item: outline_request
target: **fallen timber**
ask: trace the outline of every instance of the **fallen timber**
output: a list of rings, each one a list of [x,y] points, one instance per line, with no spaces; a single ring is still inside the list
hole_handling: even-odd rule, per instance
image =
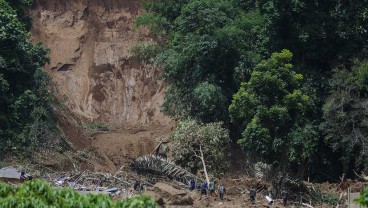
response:
[[[183,168],[177,165],[173,162],[169,160],[163,158],[159,156],[151,155],[147,155],[138,158],[131,163],[130,165],[132,169],[140,173],[142,172],[146,172],[154,174],[163,175],[180,182],[186,184],[188,184],[191,179],[195,179],[196,181],[201,180],[202,182],[202,179]]]

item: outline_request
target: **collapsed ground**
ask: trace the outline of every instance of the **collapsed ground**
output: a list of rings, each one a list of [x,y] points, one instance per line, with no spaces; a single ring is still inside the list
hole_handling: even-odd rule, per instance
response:
[[[51,63],[47,65],[45,70],[53,77],[60,90],[60,100],[64,102],[74,119],[59,115],[59,124],[66,136],[70,149],[62,154],[48,150],[32,158],[32,164],[57,170],[83,170],[100,171],[113,173],[122,167],[127,168],[129,163],[139,156],[152,153],[158,142],[170,134],[172,121],[159,110],[167,87],[158,77],[161,71],[138,62],[132,58],[129,49],[134,45],[135,39],[152,41],[151,37],[143,31],[140,35],[134,32],[133,23],[139,12],[139,1],[129,1],[125,3],[112,0],[103,2],[91,1],[83,1],[66,4],[60,1],[47,1],[37,0],[30,13],[34,21],[32,32],[34,41],[43,43],[47,47],[51,48]],[[228,188],[230,203],[235,203],[240,206],[245,196],[238,194],[243,193],[252,185],[246,185],[242,188],[238,189],[237,183],[245,183],[248,177],[253,180],[252,176],[240,172],[237,177],[225,176],[225,184]],[[344,199],[347,185],[343,182],[341,187],[330,200]],[[10,158],[3,163],[18,163]],[[204,89],[208,85],[200,85]],[[333,186],[329,191],[337,186]]]
[[[68,157],[63,157],[55,158],[51,155],[43,155],[43,160],[41,159],[34,165],[26,164],[27,169],[38,173],[34,176],[42,178],[54,183],[62,176],[72,176],[82,184],[95,187],[102,184],[87,182],[83,178],[100,176],[108,178],[114,176],[118,177],[121,181],[110,182],[104,178],[102,186],[109,188],[120,187],[124,187],[120,195],[114,196],[114,199],[122,199],[127,196],[127,192],[130,192],[134,181],[139,180],[143,181],[146,185],[146,189],[145,193],[153,197],[158,202],[168,207],[174,206],[215,207],[267,207],[268,205],[262,193],[270,187],[270,183],[249,173],[248,169],[227,173],[222,179],[216,179],[216,184],[223,183],[227,190],[224,202],[222,202],[216,197],[205,197],[201,198],[198,191],[189,192],[188,186],[177,181],[170,179],[163,175],[157,175],[144,172],[138,173],[131,169],[129,165],[132,161],[141,156],[153,153],[158,144],[170,134],[171,130],[163,128],[159,129],[123,129],[108,131],[100,131],[88,129],[81,127],[77,128],[70,122],[66,127],[72,133],[74,128],[75,137],[69,141],[73,148],[72,155],[76,154],[72,160]],[[342,182],[333,184],[327,183],[310,183],[304,182],[306,186],[311,190],[315,190],[316,197],[319,201],[317,207],[330,207],[334,204],[335,205],[345,206],[348,188],[351,187],[353,191],[360,191],[367,183],[348,180]],[[301,196],[305,197],[302,202],[315,204],[310,195],[305,193],[292,192],[290,202],[293,203],[298,203]],[[252,205],[249,199],[249,190],[257,183],[257,194],[256,203]],[[281,207],[281,199],[276,199],[276,207]],[[9,161],[8,165],[14,165],[19,164],[19,161]],[[84,173],[85,177],[81,177]]]

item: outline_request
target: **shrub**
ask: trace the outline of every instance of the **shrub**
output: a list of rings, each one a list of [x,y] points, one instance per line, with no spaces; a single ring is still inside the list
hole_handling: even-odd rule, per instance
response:
[[[113,207],[116,208],[141,208],[139,207],[155,208],[156,204],[149,196],[137,196],[124,201],[113,201],[108,195],[91,195],[93,194],[82,195],[71,189],[64,189],[51,187],[49,184],[40,180],[31,180],[33,181],[28,181],[20,186],[16,187],[5,184],[0,184],[0,207],[5,208],[21,207],[24,208],[45,208],[49,207],[58,208],[88,208],[92,207],[107,208]]]

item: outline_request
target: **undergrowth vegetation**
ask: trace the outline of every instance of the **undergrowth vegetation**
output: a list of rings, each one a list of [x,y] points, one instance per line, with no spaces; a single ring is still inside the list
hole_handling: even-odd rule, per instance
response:
[[[54,188],[47,183],[39,180],[31,180],[33,181],[28,181],[21,185],[16,187],[6,184],[0,183],[0,206],[3,208],[24,207],[29,208],[46,208],[50,207],[59,208],[89,208],[93,207],[108,208],[138,208],[142,207],[151,208],[155,208],[156,204],[150,197],[142,195],[130,198],[124,201],[113,201],[110,196],[101,194],[97,195],[90,194],[82,195],[71,189]]]
[[[46,73],[42,69],[45,64],[49,62],[48,55],[49,50],[45,49],[41,44],[33,44],[30,39],[29,31],[31,27],[31,21],[26,15],[26,9],[31,5],[32,1],[26,0],[0,0],[0,97],[0,157],[11,154],[20,154],[24,156],[33,152],[33,150],[43,148],[50,148],[62,149],[65,144],[63,136],[60,132],[56,124],[52,106],[56,103],[53,94],[53,83]]]
[[[97,123],[89,122],[90,123],[86,123],[84,126],[85,129],[95,131],[110,131],[114,129],[110,126],[106,124],[101,123]]]
[[[143,4],[145,11],[136,21],[136,27],[149,27],[156,42],[143,42],[138,44],[135,51],[136,55],[155,65],[164,69],[162,77],[169,85],[162,108],[169,115],[185,119],[192,118],[202,123],[223,122],[222,128],[227,128],[234,145],[238,143],[245,151],[249,158],[271,164],[274,170],[285,172],[302,179],[308,177],[318,181],[336,179],[343,174],[353,176],[353,171],[368,171],[367,152],[367,121],[366,90],[368,83],[366,79],[368,47],[368,1],[288,0],[284,1],[268,0],[145,0]]]

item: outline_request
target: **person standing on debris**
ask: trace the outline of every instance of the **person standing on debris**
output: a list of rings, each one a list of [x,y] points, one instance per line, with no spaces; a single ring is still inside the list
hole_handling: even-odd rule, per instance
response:
[[[197,184],[197,191],[200,192],[201,190],[201,183],[199,181]]]
[[[283,189],[282,193],[281,191],[281,196],[283,200],[283,205],[286,206],[287,206],[288,195],[289,195],[286,189]]]
[[[256,195],[256,191],[255,188],[252,188],[249,193],[251,203],[254,204]]]
[[[224,197],[224,195],[226,192],[226,190],[222,184],[220,184],[218,188],[218,190],[221,201],[223,201]]]
[[[190,181],[190,186],[189,190],[192,191],[195,189],[195,181],[196,180],[192,179]]]
[[[212,178],[209,184],[210,197],[211,196],[213,196],[215,191],[215,183],[213,178]]]
[[[203,182],[201,186],[201,196],[204,195],[206,196],[207,194],[207,183],[205,182]]]
[[[135,181],[133,188],[134,188],[134,191],[142,191],[143,189],[143,187],[141,181]]]
[[[140,189],[140,182],[137,180],[134,184],[133,188],[136,192],[137,191]]]
[[[141,180],[140,183],[139,191],[142,192],[144,191],[144,184]]]

